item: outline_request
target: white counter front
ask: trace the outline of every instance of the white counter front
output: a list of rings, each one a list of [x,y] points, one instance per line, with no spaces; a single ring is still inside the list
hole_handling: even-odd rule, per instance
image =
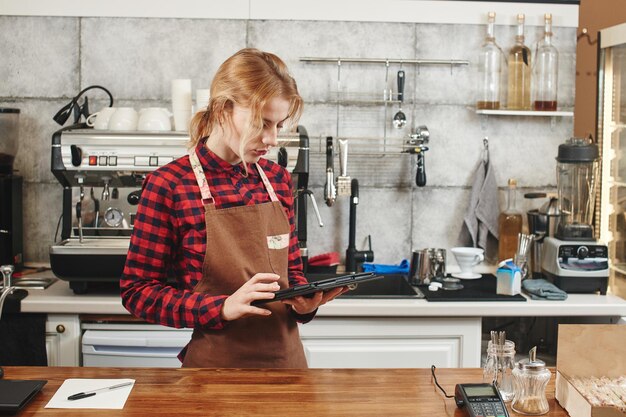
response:
[[[310,367],[338,368],[343,367],[425,367],[434,364],[440,367],[480,367],[482,323],[484,317],[563,317],[598,318],[602,320],[609,318],[612,323],[626,323],[626,301],[613,295],[571,294],[566,301],[538,301],[534,300],[499,302],[430,302],[423,299],[373,299],[339,298],[321,307],[315,320],[300,327],[300,335]],[[48,313],[46,340],[50,347],[49,364],[75,367],[81,363],[81,336],[83,331],[92,328],[111,340],[111,332],[122,326],[124,331],[173,331],[174,329],[140,323],[125,324],[82,322],[79,316],[83,314],[110,315],[129,315],[122,305],[119,294],[114,291],[105,294],[96,292],[79,295],[74,294],[67,282],[59,280],[44,290],[30,289],[28,296],[21,302],[21,311],[25,313]],[[38,276],[50,277],[49,271]],[[82,346],[83,354],[89,346]],[[190,336],[191,330],[183,329]],[[113,366],[123,366],[116,362]]]
[[[493,302],[431,302],[421,299],[363,299],[339,298],[320,308],[317,316],[352,317],[486,317],[513,316],[517,317],[530,316],[603,316],[626,317],[626,300],[613,295],[579,294],[570,294],[566,301],[539,301],[529,299],[525,302]],[[129,314],[122,305],[119,295],[112,293],[106,294],[90,293],[79,295],[74,294],[67,282],[59,280],[45,290],[29,289],[29,294],[21,303],[21,312],[34,312],[56,314]]]

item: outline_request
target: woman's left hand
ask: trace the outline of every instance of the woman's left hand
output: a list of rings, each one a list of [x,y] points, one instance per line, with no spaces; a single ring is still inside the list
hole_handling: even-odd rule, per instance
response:
[[[297,313],[302,315],[310,313],[316,310],[320,306],[332,300],[338,296],[350,290],[347,286],[339,287],[326,291],[321,291],[314,293],[312,297],[299,296],[281,301],[286,304],[291,305],[293,310]]]

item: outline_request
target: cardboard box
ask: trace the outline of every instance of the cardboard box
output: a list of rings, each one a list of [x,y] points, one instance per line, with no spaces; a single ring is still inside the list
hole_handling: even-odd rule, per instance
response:
[[[626,413],[615,407],[593,406],[571,382],[572,377],[598,377],[618,378],[626,375],[626,325],[559,325],[556,382],[556,398],[562,407],[566,409],[571,417],[626,417]]]

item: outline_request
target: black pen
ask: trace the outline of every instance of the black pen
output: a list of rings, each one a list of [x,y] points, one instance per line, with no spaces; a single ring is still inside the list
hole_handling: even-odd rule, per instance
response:
[[[112,390],[128,386],[133,384],[133,382],[126,382],[119,384],[94,390],[78,393],[71,395],[66,399],[70,400],[76,400],[94,396],[98,393]]]

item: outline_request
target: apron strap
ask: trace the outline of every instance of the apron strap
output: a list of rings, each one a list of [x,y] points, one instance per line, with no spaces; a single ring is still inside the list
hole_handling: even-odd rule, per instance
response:
[[[256,167],[261,178],[263,182],[272,202],[274,202],[278,201],[278,199],[273,188],[266,175],[261,167],[258,163],[255,163]]]
[[[191,166],[195,176],[200,189],[203,204],[213,204],[215,203],[210,191],[207,180],[200,162],[195,149],[192,149],[189,153],[190,160]]]
[[[200,189],[203,204],[215,204],[214,199],[212,195],[203,169],[196,152],[194,149],[189,152],[190,163]],[[275,202],[279,201],[277,197],[274,189],[260,165],[255,163],[258,172],[270,197],[271,202]]]

